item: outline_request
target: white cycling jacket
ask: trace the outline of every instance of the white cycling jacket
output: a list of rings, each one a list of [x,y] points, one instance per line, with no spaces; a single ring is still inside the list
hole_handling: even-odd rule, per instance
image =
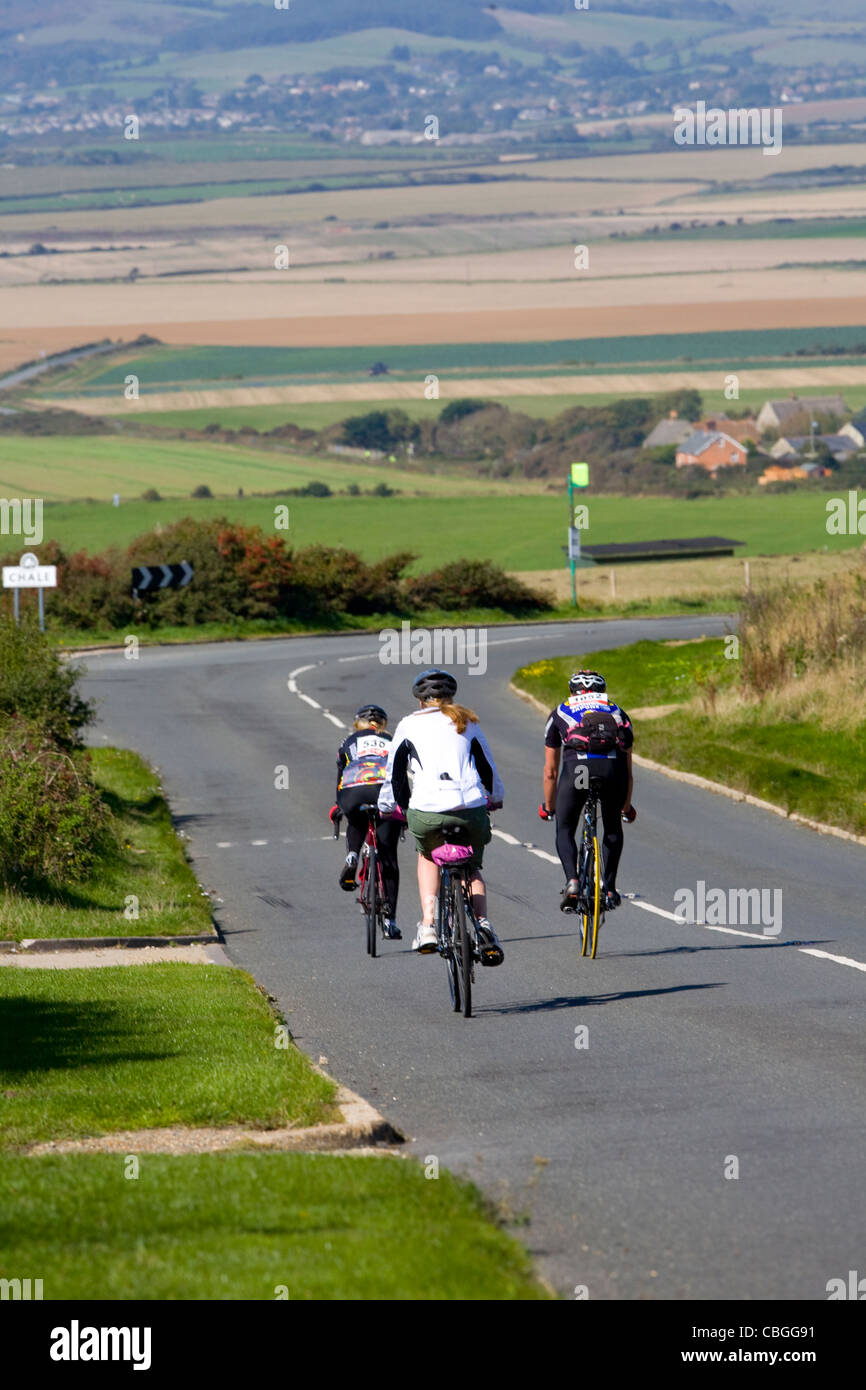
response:
[[[451,720],[436,706],[428,706],[407,716],[399,722],[392,738],[384,781],[379,792],[378,807],[385,814],[397,806],[430,812],[444,812],[460,808],[484,807],[488,798],[499,803],[504,799],[504,790],[487,741],[479,725],[471,722],[460,735]]]

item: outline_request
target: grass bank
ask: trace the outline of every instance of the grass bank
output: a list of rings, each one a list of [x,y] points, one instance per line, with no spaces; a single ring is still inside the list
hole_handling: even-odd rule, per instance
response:
[[[49,937],[170,936],[212,932],[209,902],[199,886],[172,825],[169,808],[161,792],[157,775],[134,752],[98,747],[92,751],[92,775],[108,808],[110,833],[105,850],[93,871],[82,882],[57,884],[29,884],[26,891],[9,888],[0,893],[0,937],[6,940]]]
[[[265,1128],[313,1124],[333,1117],[334,1083],[315,1071],[297,1047],[275,1047],[275,1014],[249,974],[222,966],[157,963],[149,965],[62,970],[0,967],[0,1089],[3,1093],[4,1121],[0,1146],[8,1149],[48,1139],[77,1138],[120,1130],[180,1125],[249,1125]]]
[[[16,1161],[0,1157],[0,1183],[6,1195],[0,1227],[5,1273],[40,1271],[46,1299],[271,1300],[280,1296],[295,1300],[538,1300],[551,1297],[533,1276],[527,1252],[492,1219],[493,1214],[475,1189],[442,1170],[437,1180],[426,1180],[421,1165],[398,1158],[277,1154],[142,1158],[138,1181],[125,1180],[123,1156],[60,1156]]]
[[[515,684],[550,707],[564,699],[568,676],[575,666],[597,667],[606,677],[612,697],[627,710],[675,704],[680,708],[660,718],[635,719],[635,751],[660,763],[710,779],[777,804],[789,811],[859,834],[866,834],[866,721],[858,713],[847,727],[822,730],[818,721],[800,721],[778,701],[740,699],[737,647],[723,639],[705,639],[692,643],[641,642],[624,647],[535,662],[516,671]]]

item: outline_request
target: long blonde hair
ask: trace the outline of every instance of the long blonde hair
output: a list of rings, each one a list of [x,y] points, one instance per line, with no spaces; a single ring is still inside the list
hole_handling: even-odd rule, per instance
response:
[[[444,697],[432,697],[424,700],[424,706],[435,705],[451,720],[459,734],[464,734],[468,723],[478,723],[477,714],[470,708]]]
[[[378,721],[370,719],[359,719],[355,718],[353,726],[355,731],[359,731],[371,728],[380,731],[385,730],[387,724],[383,721]]]

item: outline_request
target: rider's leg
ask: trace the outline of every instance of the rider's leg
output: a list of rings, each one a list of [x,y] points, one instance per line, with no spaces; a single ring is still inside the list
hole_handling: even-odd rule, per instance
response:
[[[393,918],[396,914],[399,885],[399,870],[397,856],[397,849],[401,827],[397,821],[387,818],[380,821],[377,827],[377,844],[379,848],[384,890],[388,915]]]
[[[601,799],[602,815],[604,831],[603,837],[605,882],[610,891],[616,891],[616,877],[624,841],[621,814],[626,792],[626,785],[616,778],[612,783],[609,791],[605,791]]]
[[[587,790],[574,787],[574,766],[563,764],[562,772],[558,783],[555,813],[556,821],[556,847],[567,881],[577,877],[577,850],[575,838],[581,814],[587,795]]]
[[[486,886],[480,872],[475,872],[469,884],[470,893],[474,912],[477,919],[486,918],[487,914]]]
[[[422,854],[418,854],[418,883],[422,917],[421,921],[423,926],[431,926],[434,921],[436,901],[439,885],[439,870],[436,864]]]

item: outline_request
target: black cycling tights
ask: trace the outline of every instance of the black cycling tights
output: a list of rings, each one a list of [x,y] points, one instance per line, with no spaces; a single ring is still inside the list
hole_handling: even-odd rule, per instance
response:
[[[574,787],[574,767],[564,764],[557,789],[556,808],[556,847],[566,878],[572,879],[577,877],[577,849],[575,839],[582,810],[587,797],[587,790]],[[624,841],[621,816],[627,793],[627,778],[617,776],[610,779],[601,796],[605,876],[608,888],[615,889],[617,871]]]
[[[397,858],[397,848],[401,827],[400,822],[387,818],[379,821],[377,828],[377,842],[382,870],[383,882],[388,914],[393,917],[396,913],[399,884],[399,870]],[[368,821],[368,814],[359,810],[361,805],[376,799],[379,788],[377,784],[343,788],[338,795],[338,804],[347,821],[346,836],[347,852],[359,853],[366,836]]]

